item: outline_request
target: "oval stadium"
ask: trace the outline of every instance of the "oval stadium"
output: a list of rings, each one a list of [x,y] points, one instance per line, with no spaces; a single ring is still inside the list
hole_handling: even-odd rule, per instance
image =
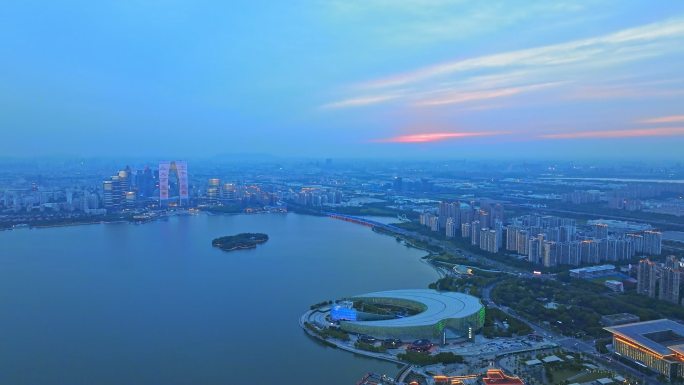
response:
[[[370,335],[379,338],[423,339],[439,339],[447,332],[462,337],[470,337],[484,325],[485,309],[478,298],[463,293],[453,292],[442,292],[426,289],[415,289],[411,290],[395,290],[370,293],[348,298],[348,303],[355,307],[341,310],[339,306],[334,307],[331,313],[331,318],[339,322],[341,329],[353,333]]]

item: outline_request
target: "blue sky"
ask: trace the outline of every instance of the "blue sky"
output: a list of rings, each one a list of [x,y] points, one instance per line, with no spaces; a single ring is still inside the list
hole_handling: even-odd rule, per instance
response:
[[[441,0],[319,1],[68,1],[26,1],[5,3],[0,14],[0,155],[159,156],[189,157],[236,153],[261,153],[279,156],[461,158],[540,157],[588,158],[592,157],[683,158],[684,121],[684,1],[445,1]]]

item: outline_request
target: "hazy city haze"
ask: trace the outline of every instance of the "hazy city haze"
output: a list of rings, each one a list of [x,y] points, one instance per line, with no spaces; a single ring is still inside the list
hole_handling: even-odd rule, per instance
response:
[[[0,125],[2,129],[1,156],[196,156],[255,152],[277,156],[386,157],[586,157],[627,157],[637,153],[641,160],[676,157],[684,141],[684,2],[608,1],[575,2],[517,1],[391,1],[228,2],[220,1],[53,2],[29,1],[5,3],[0,19]]]

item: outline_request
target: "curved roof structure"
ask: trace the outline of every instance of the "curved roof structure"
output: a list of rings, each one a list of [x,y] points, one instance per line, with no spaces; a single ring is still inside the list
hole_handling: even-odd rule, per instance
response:
[[[357,325],[365,325],[377,327],[403,327],[426,326],[434,325],[445,319],[461,318],[469,316],[479,312],[483,306],[478,298],[463,293],[453,292],[442,292],[426,289],[415,289],[411,290],[394,290],[369,293],[353,297],[353,299],[379,300],[384,299],[405,301],[420,304],[425,310],[417,314],[408,317],[384,320],[364,321],[350,321],[349,323]]]
[[[639,322],[603,328],[613,334],[624,338],[663,356],[670,355],[674,353],[684,353],[684,325],[674,321],[666,319],[655,320]]]

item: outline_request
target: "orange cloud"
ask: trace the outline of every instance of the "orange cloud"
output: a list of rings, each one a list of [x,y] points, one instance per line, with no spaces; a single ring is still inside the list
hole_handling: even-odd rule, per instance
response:
[[[459,139],[471,137],[493,136],[495,135],[506,134],[503,132],[434,132],[436,133],[413,134],[405,135],[382,139],[374,140],[374,142],[387,143],[423,143],[436,142],[455,139]]]
[[[641,120],[640,123],[654,124],[665,123],[680,123],[684,122],[684,115],[671,115],[673,116],[668,116],[656,118]]]
[[[639,129],[595,131],[585,131],[562,133],[541,135],[540,137],[546,139],[590,139],[613,138],[649,137],[677,136],[684,135],[684,127],[664,127],[662,128],[649,128]]]

